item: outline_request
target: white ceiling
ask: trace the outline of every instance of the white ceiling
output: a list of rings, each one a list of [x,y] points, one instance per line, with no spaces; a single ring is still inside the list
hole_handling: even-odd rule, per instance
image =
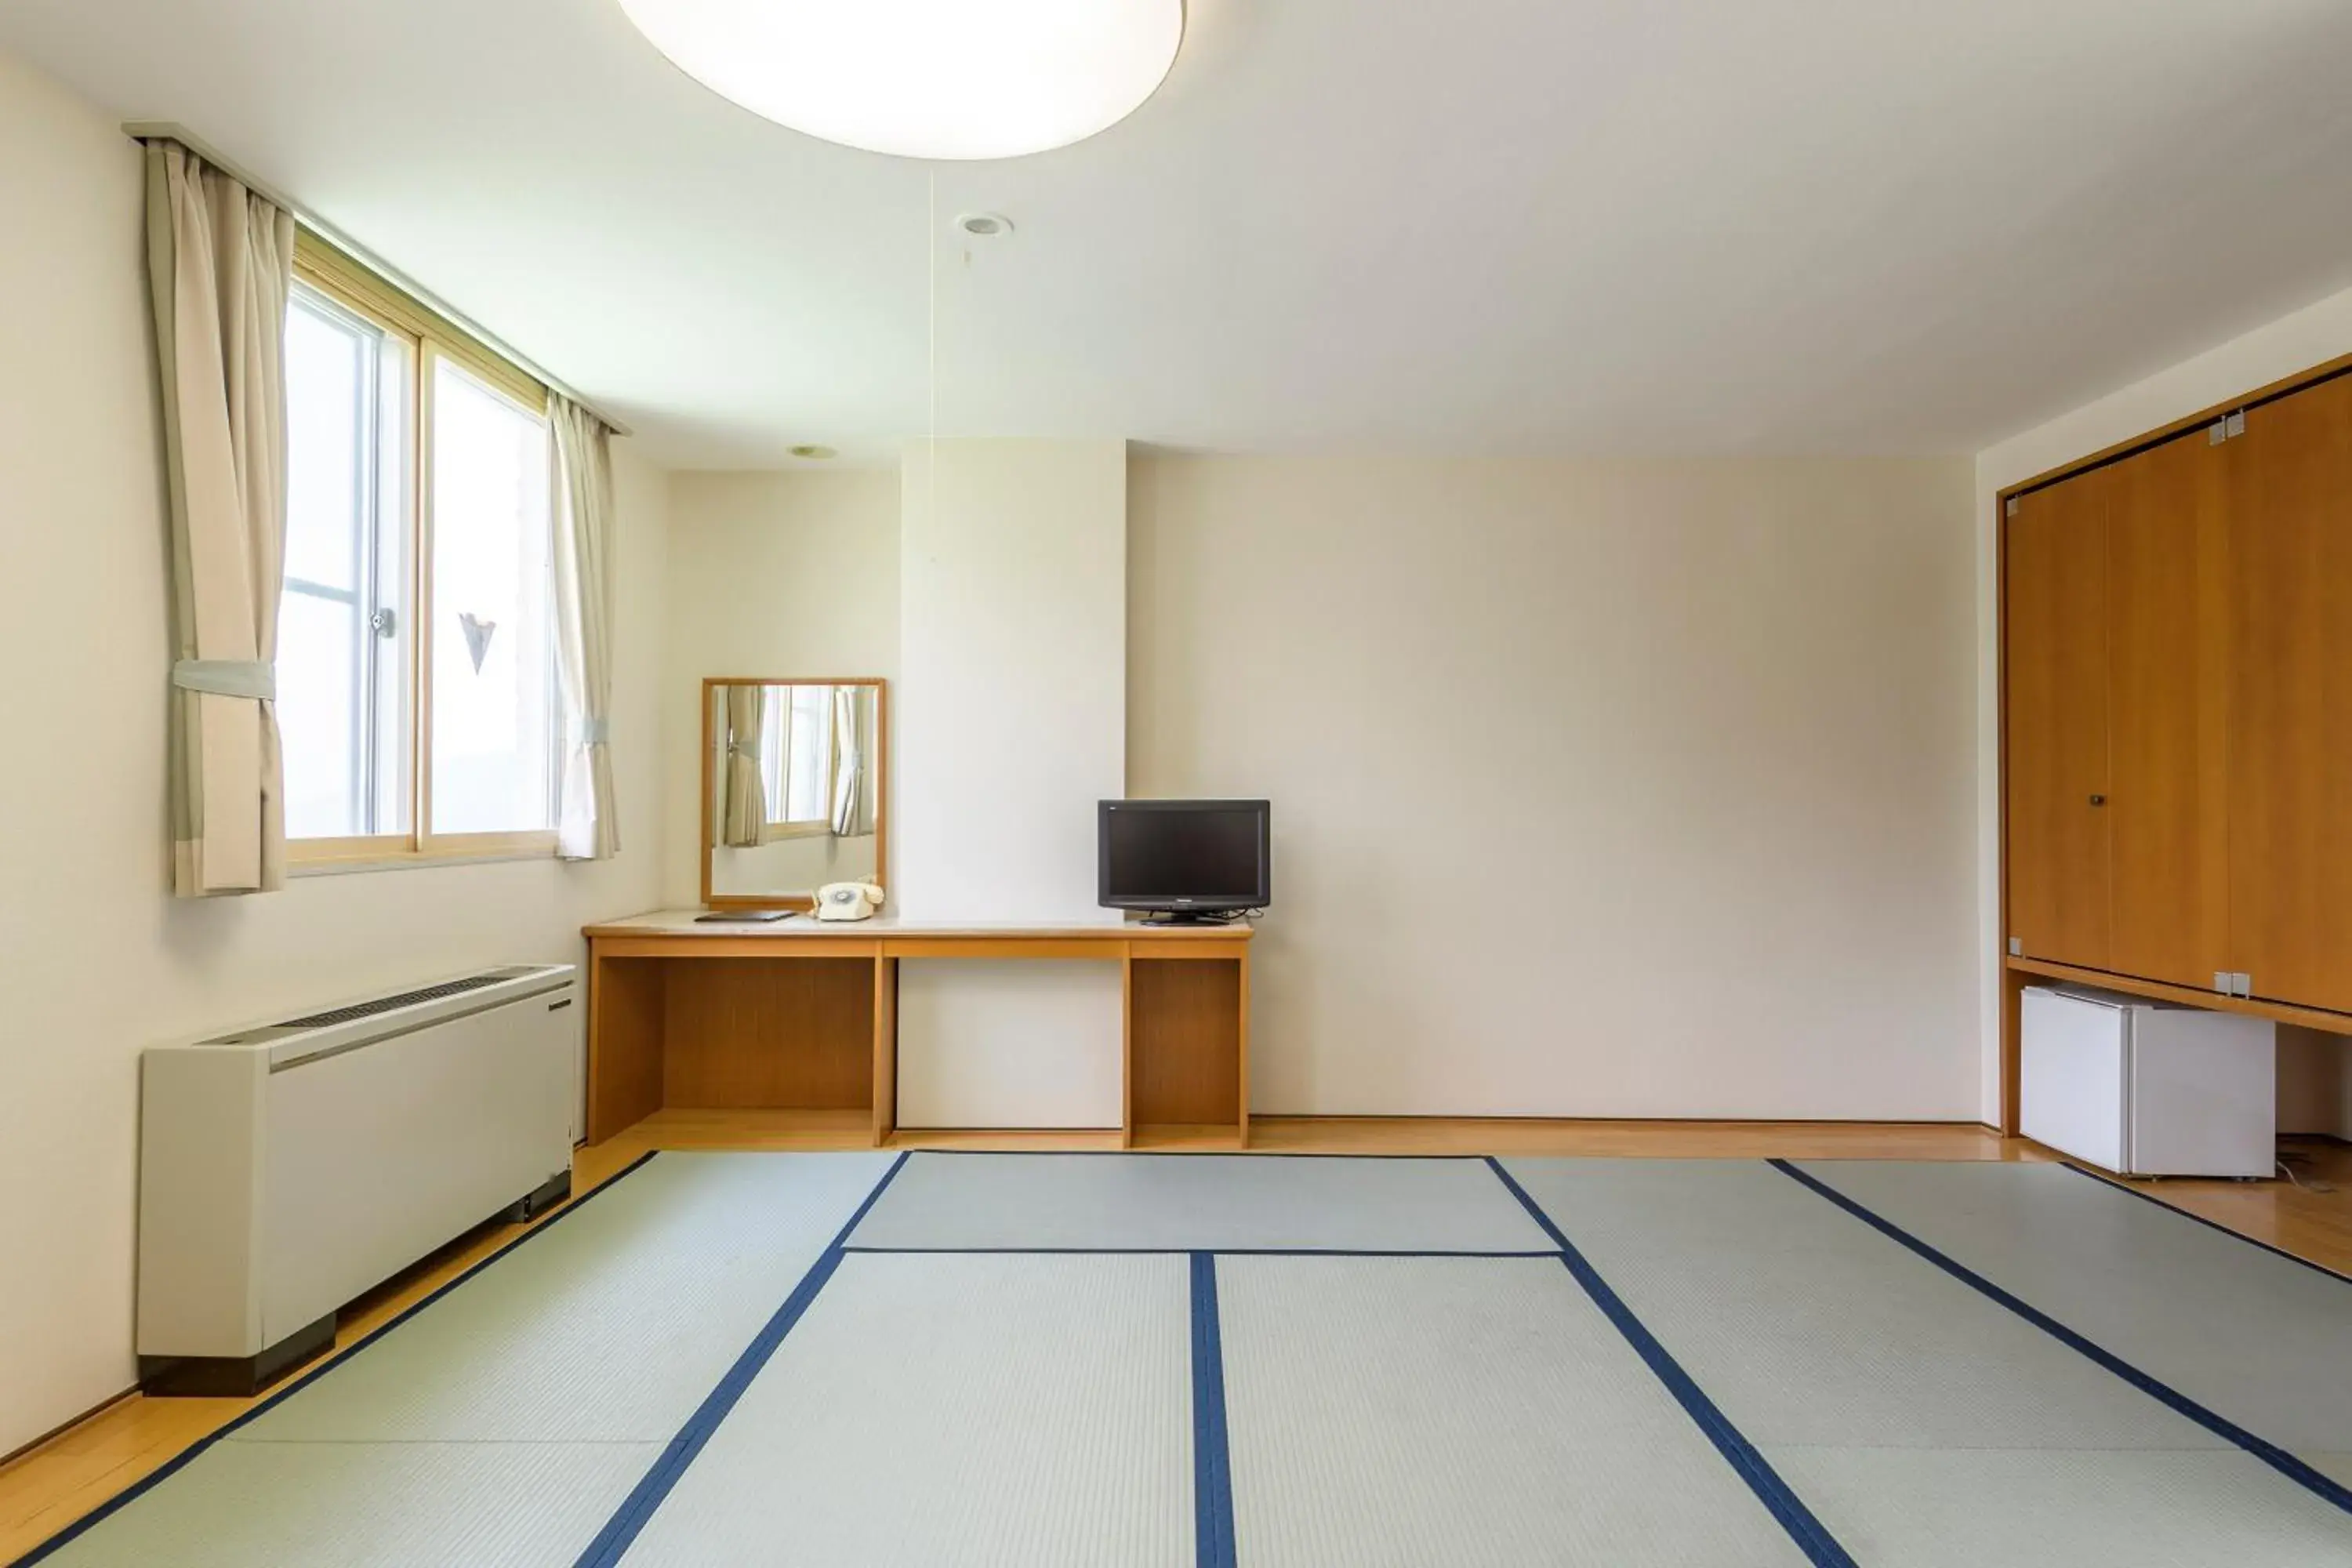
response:
[[[940,235],[935,417],[942,433],[1118,435],[1170,447],[1251,450],[1379,445],[1471,450],[1966,452],[2352,281],[2352,6],[2342,0],[1194,0],[1185,48],[1164,90],[1128,121],[1079,146],[1013,163],[937,166],[937,227],[927,212],[931,168],[819,143],[731,108],[669,68],[605,0],[6,0],[0,39],[124,119],[177,121],[635,426],[656,460],[678,466],[772,467],[800,440],[879,452],[933,420],[929,235]],[[1010,215],[1019,233],[966,257],[949,220],[975,208]]]

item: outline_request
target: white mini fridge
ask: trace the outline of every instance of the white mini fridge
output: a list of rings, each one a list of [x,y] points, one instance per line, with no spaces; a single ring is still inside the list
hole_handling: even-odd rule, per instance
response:
[[[2270,1177],[2276,1170],[2276,1028],[2268,1021],[2080,987],[2028,987],[2021,997],[2021,1123],[2025,1136],[2120,1174]]]

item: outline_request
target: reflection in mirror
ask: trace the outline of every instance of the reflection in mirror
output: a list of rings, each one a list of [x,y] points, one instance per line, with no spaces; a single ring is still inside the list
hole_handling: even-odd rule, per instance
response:
[[[706,683],[705,802],[706,902],[716,904],[804,904],[825,884],[848,881],[881,882],[884,875],[884,717],[881,682],[711,681]]]

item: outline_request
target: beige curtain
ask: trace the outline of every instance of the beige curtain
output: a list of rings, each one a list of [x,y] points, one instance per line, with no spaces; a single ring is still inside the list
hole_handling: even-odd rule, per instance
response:
[[[561,786],[557,852],[566,859],[608,859],[620,849],[609,741],[611,604],[612,494],[608,426],[565,396],[550,393],[548,417],[553,438],[555,524],[553,531],[559,663],[570,738]]]
[[[173,891],[184,898],[251,892],[282,887],[285,852],[282,768],[273,689],[287,488],[283,339],[295,237],[292,216],[173,142],[149,142],[146,152],[146,236],[163,409],[172,538],[174,638],[170,776]]]
[[[832,689],[832,719],[835,733],[830,826],[835,837],[870,836],[874,830],[872,749],[874,742],[875,705],[872,687],[842,686]]]
[[[756,847],[763,842],[767,822],[767,797],[761,764],[766,702],[770,689],[757,685],[740,684],[724,687],[725,760],[723,777],[720,842],[726,847]]]

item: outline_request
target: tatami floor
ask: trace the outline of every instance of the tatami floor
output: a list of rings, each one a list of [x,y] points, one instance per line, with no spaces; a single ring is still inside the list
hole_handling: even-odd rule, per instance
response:
[[[1254,1148],[1265,1152],[1453,1153],[1812,1160],[2032,1161],[2049,1157],[2037,1148],[1971,1127],[1294,1120],[1265,1119],[1254,1127]],[[11,1560],[114,1496],[247,1409],[251,1401],[126,1398],[0,1468],[0,1563]],[[2303,1184],[2186,1182],[2139,1184],[2161,1200],[2325,1266],[2352,1269],[2352,1198],[2336,1187],[2352,1184],[2352,1150],[2321,1142],[2297,1149],[2294,1166]],[[836,1149],[857,1147],[856,1130],[749,1113],[666,1112],[579,1156],[582,1191],[608,1179],[649,1150]],[[480,1231],[353,1309],[341,1326],[338,1353],[418,1299],[514,1237],[514,1226]],[[1051,1134],[902,1137],[905,1147],[1034,1149],[1100,1146],[1099,1139]]]

